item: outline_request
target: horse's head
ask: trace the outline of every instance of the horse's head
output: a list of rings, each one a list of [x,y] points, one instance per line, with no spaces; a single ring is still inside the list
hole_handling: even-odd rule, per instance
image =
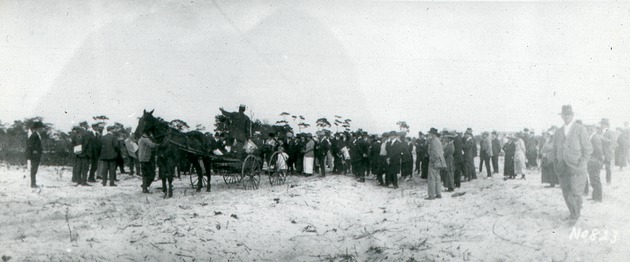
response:
[[[152,115],[154,111],[154,110],[148,112],[145,110],[143,110],[143,116],[139,118],[138,123],[138,124],[134,133],[134,138],[137,138],[136,139],[140,138],[145,131],[150,131],[155,128],[155,122],[158,120]]]

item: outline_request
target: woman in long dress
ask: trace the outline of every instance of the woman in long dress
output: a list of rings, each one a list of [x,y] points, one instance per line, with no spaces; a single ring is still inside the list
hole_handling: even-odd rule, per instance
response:
[[[618,166],[620,171],[627,165],[627,163],[628,155],[627,157],[628,148],[630,145],[630,134],[625,130],[621,130],[620,129],[621,133],[618,137],[617,144],[617,146],[615,150],[615,165]]]
[[[557,176],[555,173],[553,164],[555,157],[553,153],[553,139],[549,133],[544,133],[544,141],[542,145],[541,151],[542,157],[541,168],[541,172],[542,176],[541,177],[542,183],[548,183],[551,185],[547,186],[551,188],[560,183]]]
[[[525,179],[526,163],[526,154],[525,156],[526,148],[524,142],[518,135],[515,141],[515,151],[514,162],[515,170],[514,170],[516,175],[520,174],[522,175],[521,179]]]
[[[503,150],[505,154],[504,159],[504,178],[505,180],[509,179],[513,179],[515,175],[514,168],[514,161],[515,147],[514,138],[510,135],[508,135],[508,142],[506,142],[503,146]]]

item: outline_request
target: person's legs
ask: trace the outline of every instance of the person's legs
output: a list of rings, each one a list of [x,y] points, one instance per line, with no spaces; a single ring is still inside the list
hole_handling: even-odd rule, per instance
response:
[[[499,156],[497,155],[493,155],[492,158],[492,164],[494,173],[499,173]]]
[[[484,160],[486,169],[487,177],[491,177],[492,176],[492,172],[490,168],[490,158],[491,157],[487,156],[483,158],[485,159]]]
[[[437,170],[431,167],[429,167],[427,180],[428,192],[428,198],[433,199],[436,197],[436,188],[437,178],[439,175],[439,170]]]
[[[564,175],[559,176],[559,180],[562,191],[563,197],[568,208],[570,212],[570,216],[572,219],[575,215],[575,212],[574,207],[572,203],[571,196],[571,183],[570,178],[568,175],[564,174]]]
[[[36,175],[38,171],[39,163],[40,165],[40,160],[31,160],[31,166],[30,175],[31,187],[37,187],[36,179]]]
[[[596,170],[590,170],[589,173],[589,178],[591,182],[593,189],[592,195],[592,199],[596,201],[602,201],[602,187],[600,179],[600,170],[594,171]]]

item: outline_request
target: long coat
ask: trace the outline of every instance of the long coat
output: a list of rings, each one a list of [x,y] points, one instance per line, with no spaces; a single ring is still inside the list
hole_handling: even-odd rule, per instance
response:
[[[454,171],[454,157],[453,157],[455,149],[454,148],[454,144],[451,142],[446,143],[446,144],[444,148],[444,156],[447,166],[447,167],[446,171],[450,172]]]
[[[593,150],[592,145],[588,138],[589,135],[585,127],[577,123],[573,123],[572,127],[568,130],[568,134],[565,137],[565,126],[561,127],[554,135],[554,144],[553,151],[556,157],[554,166],[557,176],[568,175],[586,175],[587,171],[587,163]]]
[[[515,175],[514,165],[515,145],[514,140],[510,140],[510,141],[506,143],[503,145],[503,149],[505,153],[504,164],[504,176],[510,176]]]
[[[25,155],[26,159],[39,162],[41,160],[42,150],[42,146],[40,136],[35,132],[33,132],[29,138],[27,140]]]
[[[430,166],[434,166],[437,161],[445,161],[444,158],[444,152],[443,147],[441,141],[436,137],[432,137],[434,138],[429,139],[428,143],[429,161]]]
[[[101,144],[100,148],[101,148],[99,159],[102,160],[114,160],[118,157],[120,150],[120,144],[118,140],[112,133],[107,134],[101,138]]]
[[[526,165],[526,149],[525,144],[523,140],[519,138],[518,137],[515,141],[515,149],[514,162],[514,166],[515,174],[523,174],[525,173]]]

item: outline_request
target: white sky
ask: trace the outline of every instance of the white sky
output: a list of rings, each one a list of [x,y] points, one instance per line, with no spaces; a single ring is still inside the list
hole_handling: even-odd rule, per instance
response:
[[[514,131],[527,127],[537,130],[562,123],[557,114],[563,104],[572,104],[578,118],[593,124],[603,117],[609,117],[614,127],[630,119],[630,3],[449,3],[342,1],[171,1],[57,1],[53,4],[44,4],[40,1],[0,1],[0,120],[5,123],[26,117],[41,116],[62,130],[69,130],[72,124],[99,115],[106,115],[114,120],[134,127],[143,109],[155,109],[155,114],[168,120],[179,118],[194,126],[199,123],[211,128],[219,107],[235,111],[240,103],[247,104],[255,117],[274,123],[284,111],[305,116],[313,127],[317,118],[339,115],[353,120],[353,128],[361,127],[374,133],[397,129],[396,122],[405,119],[414,133],[435,128]]]

